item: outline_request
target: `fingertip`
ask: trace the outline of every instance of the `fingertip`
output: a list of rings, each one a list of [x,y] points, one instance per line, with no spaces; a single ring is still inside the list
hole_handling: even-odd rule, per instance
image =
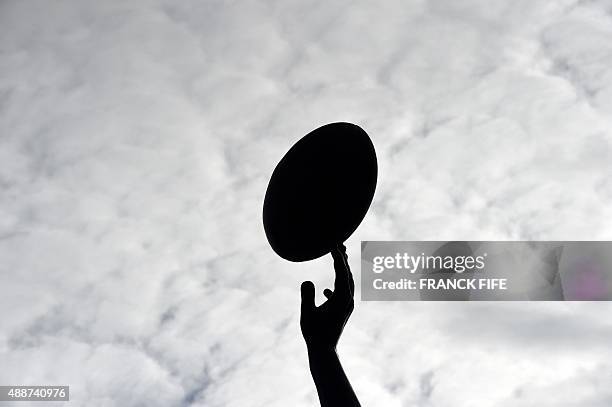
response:
[[[323,293],[326,298],[329,299],[330,299],[333,293],[330,289],[325,289]]]
[[[315,290],[314,283],[311,281],[303,281],[301,285],[301,294],[303,299],[309,299],[314,298]]]
[[[304,292],[308,292],[312,290],[314,290],[314,283],[311,281],[303,281],[301,285],[301,291]]]

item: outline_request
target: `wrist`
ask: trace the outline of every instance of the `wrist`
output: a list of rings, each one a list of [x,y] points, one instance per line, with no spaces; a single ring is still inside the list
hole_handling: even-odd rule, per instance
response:
[[[336,346],[331,344],[327,344],[310,341],[311,342],[306,342],[307,349],[309,354],[323,354],[327,355],[332,354],[336,354]]]

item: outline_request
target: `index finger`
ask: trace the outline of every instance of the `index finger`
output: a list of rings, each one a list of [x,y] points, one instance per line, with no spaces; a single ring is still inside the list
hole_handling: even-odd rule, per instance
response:
[[[332,251],[332,256],[334,260],[335,279],[334,288],[334,292],[343,296],[349,297],[352,296],[352,291],[350,285],[350,281],[352,278],[343,246],[337,245]]]

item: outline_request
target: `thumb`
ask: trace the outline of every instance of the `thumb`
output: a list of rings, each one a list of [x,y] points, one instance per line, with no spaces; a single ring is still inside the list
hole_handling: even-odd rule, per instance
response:
[[[310,311],[315,308],[315,302],[314,304],[315,296],[315,288],[314,284],[310,281],[306,281],[301,284],[301,307],[302,313]]]

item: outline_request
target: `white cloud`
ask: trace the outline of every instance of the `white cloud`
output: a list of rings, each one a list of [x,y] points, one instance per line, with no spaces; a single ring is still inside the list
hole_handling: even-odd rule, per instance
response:
[[[612,195],[610,114],[612,107],[609,37],[612,19],[607,2],[545,1],[415,1],[368,2],[189,1],[47,2],[5,1],[0,5],[0,300],[0,384],[70,384],[73,405],[225,405],[314,405],[316,400],[298,324],[299,282],[312,278],[320,290],[331,283],[331,262],[327,259],[292,265],[277,258],[267,246],[259,218],[266,182],[279,157],[302,135],[325,122],[348,120],[362,125],[374,139],[380,163],[379,186],[369,215],[347,246],[356,272],[360,239],[611,239]],[[608,343],[612,337],[606,304],[464,304],[358,303],[339,350],[363,405],[481,406],[502,405],[609,405],[602,380],[610,375]]]

